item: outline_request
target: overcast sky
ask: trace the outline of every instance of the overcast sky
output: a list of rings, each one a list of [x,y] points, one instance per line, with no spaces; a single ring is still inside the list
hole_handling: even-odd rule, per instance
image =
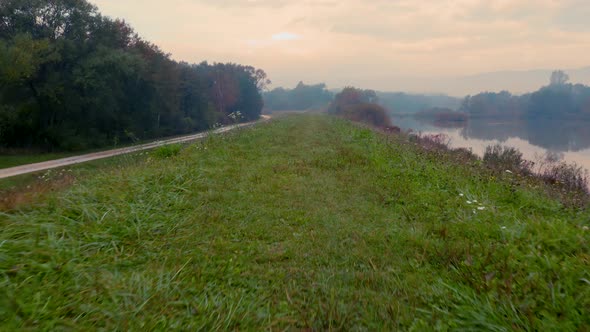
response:
[[[191,62],[235,62],[265,69],[276,86],[293,86],[300,80],[307,82],[326,82],[331,87],[350,85],[383,90],[403,90],[405,80],[409,82],[407,90],[419,90],[411,82],[427,82],[426,78],[458,76],[497,71],[586,67],[590,65],[590,0],[297,0],[92,0],[106,16],[123,18],[131,24],[141,36],[159,45],[176,59]],[[442,88],[425,84],[423,91],[433,91]]]

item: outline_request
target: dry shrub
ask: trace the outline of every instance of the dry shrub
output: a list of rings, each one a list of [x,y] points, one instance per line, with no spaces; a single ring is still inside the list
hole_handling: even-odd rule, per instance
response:
[[[393,125],[391,126],[386,126],[382,128],[381,127],[383,133],[390,134],[401,134],[402,131],[401,128]]]
[[[385,109],[379,105],[372,103],[358,103],[360,104],[348,105],[342,108],[338,113],[338,114],[348,119],[353,121],[365,123],[379,128],[392,126],[390,118],[387,113]]]
[[[575,163],[568,163],[563,160],[563,155],[553,152],[549,152],[538,159],[538,163],[537,174],[544,182],[559,187],[564,191],[582,194],[586,196],[590,196],[588,177],[588,171]]]
[[[544,183],[549,194],[562,202],[565,206],[579,208],[587,206],[590,201],[590,191],[588,185],[588,171],[574,163],[568,163],[563,160],[563,155],[553,152],[549,152],[541,156],[537,156],[534,162],[523,159],[522,153],[518,149],[497,145],[486,147],[486,152],[483,159],[484,165],[493,172],[506,172],[508,170],[521,176],[520,178],[526,182],[540,182]]]
[[[572,164],[562,162],[548,168],[541,174],[541,178],[548,183],[555,184],[569,191],[588,192],[588,172],[582,167],[574,163]]]
[[[510,171],[516,173],[526,175],[532,174],[532,169],[533,163],[524,159],[522,154],[518,149],[511,147],[503,146],[499,144],[487,146],[484,154],[483,161],[484,165],[493,171],[498,172]]]
[[[424,135],[420,134],[410,136],[410,141],[416,143],[422,147],[427,150],[450,150],[450,139],[448,135],[440,133],[442,134],[428,134]]]
[[[70,186],[76,181],[75,176],[69,173],[65,173],[61,172],[51,176],[51,178],[40,178],[25,186],[19,186],[15,188],[3,190],[0,190],[0,211],[8,211],[17,209],[21,207],[30,205],[40,201],[44,197],[50,193]]]
[[[436,158],[448,159],[454,162],[466,165],[472,165],[478,161],[479,157],[473,153],[471,149],[461,148],[451,148],[451,140],[449,136],[445,134],[412,134],[410,133],[408,137],[409,141],[417,145],[432,155]]]
[[[450,151],[450,152],[454,159],[464,164],[471,164],[479,160],[479,157],[475,154],[473,153],[471,149],[463,148],[455,148]]]

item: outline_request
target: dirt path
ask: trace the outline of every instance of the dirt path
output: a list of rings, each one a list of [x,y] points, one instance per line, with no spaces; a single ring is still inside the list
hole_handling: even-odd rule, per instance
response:
[[[188,142],[200,139],[206,137],[209,133],[205,132],[171,139],[158,141],[150,143],[129,147],[87,154],[54,160],[2,169],[0,169],[0,179],[31,173],[42,171],[54,168],[62,167],[115,156],[151,149],[162,146],[171,144]],[[250,126],[258,122],[250,122],[223,127],[213,131],[214,134],[227,132],[238,128]],[[260,121],[267,121],[271,117],[263,114]]]

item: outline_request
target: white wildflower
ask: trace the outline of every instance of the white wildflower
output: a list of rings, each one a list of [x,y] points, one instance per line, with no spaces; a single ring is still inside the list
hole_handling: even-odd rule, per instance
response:
[[[485,210],[485,207],[483,206],[479,206],[481,207],[476,208],[481,211]]]
[[[466,202],[467,204],[471,204],[474,202],[467,200]]]
[[[507,229],[507,227],[505,226],[501,226],[502,231],[503,230]]]
[[[507,170],[504,172],[511,174],[513,174],[513,172],[509,170]]]
[[[459,196],[462,197],[465,195],[462,193],[460,193]]]

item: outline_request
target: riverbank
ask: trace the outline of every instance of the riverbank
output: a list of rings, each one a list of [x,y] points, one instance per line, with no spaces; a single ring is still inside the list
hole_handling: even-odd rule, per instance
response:
[[[590,251],[589,212],[584,209],[571,209],[547,195],[543,189],[520,182],[507,173],[494,177],[469,162],[459,163],[443,154],[432,153],[398,135],[385,135],[326,115],[300,115],[287,117],[193,144],[174,154],[151,157],[140,163],[96,173],[32,206],[0,215],[0,269],[4,277],[0,283],[0,311],[3,315],[2,329],[56,329],[72,327],[79,329],[285,329],[402,329],[583,330],[590,327]]]

